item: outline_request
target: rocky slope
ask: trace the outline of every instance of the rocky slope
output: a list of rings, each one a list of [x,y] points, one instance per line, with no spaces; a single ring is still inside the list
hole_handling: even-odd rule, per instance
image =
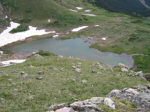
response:
[[[68,5],[66,6],[61,4],[63,3],[59,0],[54,1],[50,0],[31,0],[33,1],[27,0],[21,0],[23,1],[17,0],[13,0],[15,1],[9,0],[3,0],[1,1],[0,1],[7,10],[8,11],[10,12],[10,17],[15,20],[24,23],[28,23],[30,22],[38,24],[38,23],[41,25],[40,23],[45,24],[48,26],[49,25],[47,21],[49,20],[52,22],[51,26],[64,26],[62,27],[69,25],[76,24],[84,22],[84,18],[80,15],[76,13],[72,13],[67,7],[72,5]],[[83,2],[78,1],[74,3],[81,3]],[[66,3],[70,3],[68,0]]]
[[[148,0],[96,0],[97,4],[98,4],[110,10],[115,11],[128,13],[136,15],[150,16],[150,1]]]

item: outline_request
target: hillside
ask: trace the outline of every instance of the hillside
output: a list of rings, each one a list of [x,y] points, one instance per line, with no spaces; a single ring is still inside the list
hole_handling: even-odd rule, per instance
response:
[[[43,25],[43,24],[46,26],[54,26],[67,27],[68,25],[79,24],[88,22],[86,18],[76,13],[71,13],[73,12],[69,11],[69,7],[72,8],[72,7],[74,8],[76,7],[72,5],[70,1],[65,2],[64,1],[62,6],[62,2],[59,0],[54,1],[52,0],[32,0],[21,0],[23,1],[17,0],[3,0],[1,1],[3,5],[9,11],[8,13],[11,18],[19,22],[24,23],[31,23]],[[81,3],[82,6],[82,4],[81,0],[79,0],[75,2],[76,5]],[[50,19],[52,23],[50,24],[47,23],[48,19]],[[68,3],[67,4],[67,5],[64,4]]]
[[[108,94],[112,90],[116,88],[121,90],[122,88],[134,86],[142,84],[147,84],[148,82],[142,79],[138,76],[135,76],[135,72],[129,70],[128,72],[122,72],[120,68],[113,69],[102,64],[97,62],[88,61],[84,61],[79,59],[59,57],[57,56],[46,56],[36,55],[29,59],[23,64],[16,65],[4,68],[0,68],[1,72],[0,73],[0,83],[1,87],[0,96],[0,107],[1,105],[0,112],[21,112],[19,111],[27,112],[46,112],[46,111],[50,105],[58,103],[65,103],[72,102],[76,100],[84,100],[91,97],[96,96],[104,96]],[[129,112],[134,112],[129,106],[125,107],[128,108]],[[114,111],[111,108],[110,111]],[[121,108],[116,108],[123,110]],[[123,111],[118,111],[121,112]]]
[[[0,33],[0,43],[6,42],[5,46],[0,48],[0,112],[149,112],[150,106],[149,102],[150,100],[150,52],[150,27],[149,8],[150,2],[147,0],[0,0],[0,31],[5,33]],[[115,57],[125,54],[133,58],[132,68],[126,65],[117,62],[117,66],[105,65],[100,62],[102,60],[95,61],[84,57],[81,59],[70,56],[66,57],[61,54],[56,55],[52,53],[45,51],[41,49],[35,50],[28,54],[27,49],[31,50],[34,45],[40,48],[43,48],[43,42],[48,50],[50,45],[54,45],[55,49],[60,49],[68,50],[68,48],[73,48],[70,53],[74,54],[75,49],[73,43],[76,41],[68,42],[70,47],[64,47],[59,43],[64,39],[69,39],[71,38],[83,38],[83,42],[77,40],[78,44],[75,44],[79,50],[79,54],[81,53],[80,48],[85,46],[78,45],[85,43],[86,49],[82,48],[86,53],[87,57],[99,56],[99,53],[105,53],[104,58],[108,56],[109,53]],[[14,52],[11,48],[18,45],[23,45],[22,50],[26,46],[25,52]],[[31,34],[35,31],[35,34],[28,36],[30,38],[22,38],[27,34]],[[37,35],[37,32],[42,32],[44,35]],[[87,50],[91,49],[95,52],[87,52]],[[116,58],[112,58],[106,61],[112,61]],[[55,46],[56,39],[59,46]],[[33,42],[30,47],[28,43]],[[93,54],[96,52],[96,55],[90,55],[89,53]],[[16,40],[10,42],[7,40],[12,40]],[[53,41],[49,41],[52,37]],[[122,57],[117,60],[123,59]],[[36,40],[40,40],[37,43]]]
[[[49,30],[55,30],[62,34],[61,37],[68,38],[86,36],[88,37],[91,36],[95,42],[95,43],[91,46],[102,51],[110,51],[120,53],[128,53],[134,56],[135,60],[135,70],[142,70],[145,72],[149,72],[149,66],[150,68],[149,59],[149,37],[150,33],[149,28],[149,18],[141,17],[136,17],[130,16],[123,14],[115,13],[107,11],[99,7],[95,7],[99,4],[106,4],[110,7],[120,7],[124,9],[120,4],[128,4],[128,7],[125,7],[125,9],[132,10],[137,10],[141,9],[141,11],[146,11],[140,1],[135,1],[131,3],[127,0],[123,2],[119,1],[115,1],[111,0],[109,3],[109,0],[102,2],[102,0],[94,1],[89,0],[88,1],[77,0],[73,2],[69,0],[62,1],[60,0],[53,1],[49,0],[34,0],[30,1],[26,0],[22,1],[18,0],[1,0],[1,4],[3,4],[3,18],[7,14],[13,20],[22,24],[38,26],[41,28],[45,28]],[[69,30],[82,25],[88,25],[89,28],[80,32],[75,33],[71,33],[67,34],[71,31]],[[1,25],[8,25],[7,19],[1,19]],[[104,37],[108,38],[106,42],[100,41]],[[83,15],[85,14],[94,14],[94,17]],[[92,26],[97,25],[101,27],[94,27]],[[81,10],[78,10],[77,7],[82,8]],[[146,1],[147,5],[150,3]],[[135,54],[141,54],[139,55],[134,55]],[[113,5],[108,5],[111,3]],[[84,12],[88,10],[89,12]],[[94,5],[96,2],[96,6]],[[48,22],[50,19],[50,23]],[[136,6],[141,6],[139,7]]]
[[[148,16],[150,16],[150,1],[148,0],[96,0],[96,3],[103,7],[112,11],[123,12],[135,15]]]

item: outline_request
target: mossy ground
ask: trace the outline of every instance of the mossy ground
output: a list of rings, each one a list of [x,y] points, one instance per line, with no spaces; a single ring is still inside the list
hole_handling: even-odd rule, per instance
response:
[[[133,103],[129,101],[125,100],[121,100],[116,98],[112,99],[114,100],[116,107],[116,109],[112,109],[105,105],[101,105],[100,108],[106,112],[136,112],[137,108],[137,106]]]
[[[140,84],[145,84],[149,82],[143,80],[138,77],[130,77],[125,73],[119,71],[105,66],[97,67],[96,64],[98,62],[85,61],[77,59],[63,58],[56,56],[51,55],[49,56],[35,56],[30,59],[25,63],[12,66],[3,68],[0,68],[1,73],[0,78],[0,111],[3,112],[42,112],[47,110],[49,105],[56,103],[67,102],[72,102],[76,100],[84,100],[91,97],[96,96],[104,96],[108,94],[112,89],[119,89],[134,86]],[[77,73],[72,67],[74,65],[78,65],[78,63],[81,63],[81,73]],[[92,70],[96,71],[93,74]],[[22,72],[26,72],[23,75]],[[42,79],[39,78],[42,77]]]

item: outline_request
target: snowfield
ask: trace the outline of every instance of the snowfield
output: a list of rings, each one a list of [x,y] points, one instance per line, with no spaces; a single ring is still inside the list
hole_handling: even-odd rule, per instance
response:
[[[53,31],[45,32],[47,31],[43,29],[41,30],[37,30],[37,28],[35,27],[29,26],[29,30],[23,32],[13,33],[13,34],[9,32],[13,29],[16,28],[20,25],[19,23],[11,22],[10,21],[10,26],[0,34],[0,47],[4,46],[11,43],[19,41],[22,41],[29,37],[33,36],[37,36],[53,33],[55,33],[55,31]]]
[[[25,59],[17,59],[13,60],[1,61],[0,63],[3,67],[10,66],[16,64],[23,63],[27,60]]]
[[[79,32],[79,31],[84,29],[89,27],[87,26],[83,26],[76,28],[72,29],[72,32]]]

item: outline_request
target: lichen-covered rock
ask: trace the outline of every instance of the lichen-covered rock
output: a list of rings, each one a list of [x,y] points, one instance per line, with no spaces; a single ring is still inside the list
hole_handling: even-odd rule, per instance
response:
[[[144,78],[149,81],[150,81],[150,73],[148,73],[144,75]]]
[[[110,108],[115,109],[116,108],[115,105],[114,101],[111,100],[113,99],[107,98],[104,99],[104,104],[110,107]]]
[[[72,108],[68,107],[64,107],[62,108],[55,111],[56,112],[75,112]]]
[[[81,101],[77,101],[69,104],[62,103],[64,104],[53,105],[49,107],[49,111],[58,112],[108,112],[102,107],[106,107],[111,110],[111,109],[115,111],[115,110],[118,111],[118,107],[121,108],[123,108],[118,106],[121,100],[122,101],[126,101],[137,105],[133,108],[138,111],[135,112],[150,112],[150,85],[144,85],[146,86],[140,85],[132,88],[125,88],[121,90],[117,90],[117,89],[111,91],[107,96],[108,97],[92,97],[92,98]],[[129,107],[124,107],[127,108]]]
[[[70,103],[70,108],[71,106],[74,110],[79,111],[84,111],[88,109],[93,109],[98,111],[102,111],[101,110],[96,104],[89,102],[87,101],[89,100],[84,100],[86,101],[78,101],[71,104]]]
[[[80,112],[104,112],[100,107],[101,105],[105,105],[109,107],[111,109],[115,109],[115,104],[110,98],[102,97],[91,97],[93,98],[81,101],[77,101],[67,105],[65,103],[61,104],[55,105],[50,106],[48,110],[50,111],[59,112],[75,112],[73,111]]]
[[[67,104],[63,103],[60,104],[55,104],[50,106],[48,110],[51,111],[53,111],[54,109],[54,111],[61,108],[69,106]]]
[[[150,86],[148,85],[146,86],[140,86],[133,88],[127,88],[120,90],[114,90],[110,92],[108,96],[111,97],[116,97],[120,99],[128,100],[134,103],[141,109],[142,109],[142,112],[148,112],[150,109]]]

